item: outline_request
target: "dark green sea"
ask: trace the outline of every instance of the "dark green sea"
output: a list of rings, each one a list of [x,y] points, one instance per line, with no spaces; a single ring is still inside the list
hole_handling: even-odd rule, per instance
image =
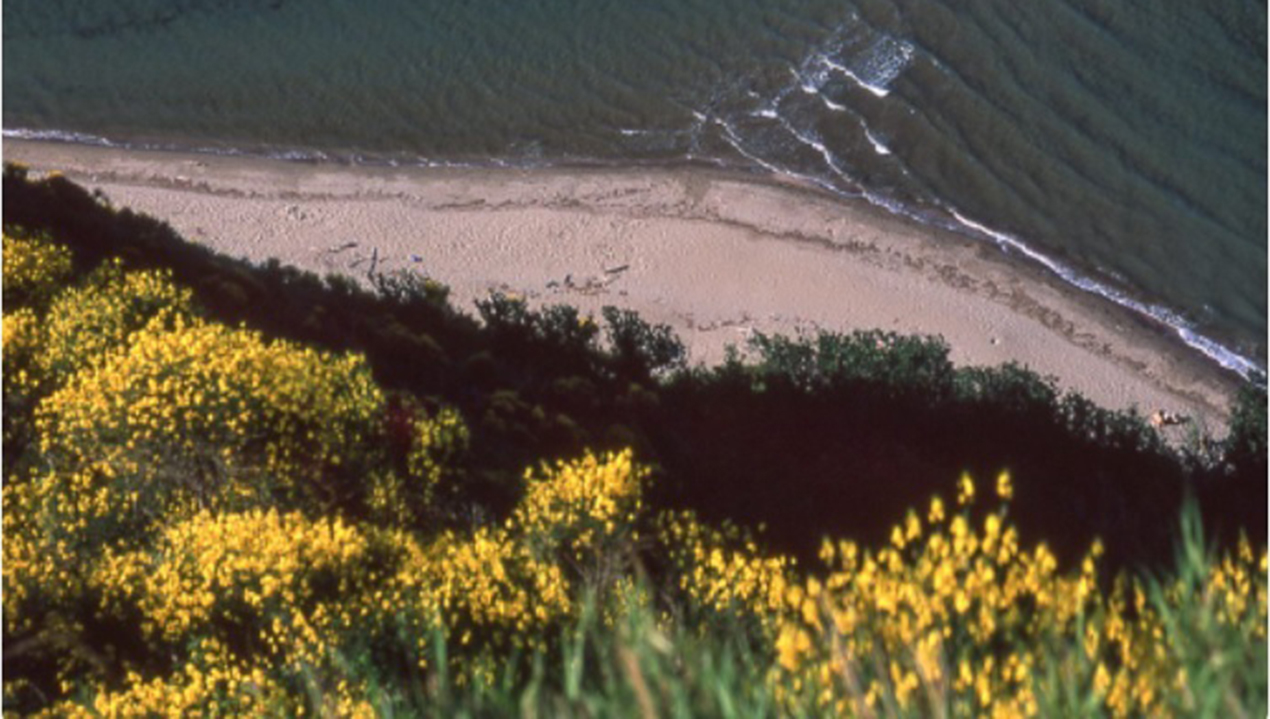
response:
[[[932,224],[959,230],[1046,265],[1072,283],[1153,316],[1218,362],[1242,373],[1265,365],[1267,320],[1267,14],[1265,0],[626,0],[7,0],[3,5],[3,123],[5,135],[346,162],[504,164],[711,164],[796,175]]]

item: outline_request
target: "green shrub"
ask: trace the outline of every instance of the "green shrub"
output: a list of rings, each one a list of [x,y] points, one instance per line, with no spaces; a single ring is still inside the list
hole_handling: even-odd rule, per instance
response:
[[[649,324],[632,311],[606,306],[602,310],[612,357],[619,377],[625,379],[640,379],[682,368],[686,357],[685,347],[669,326]]]

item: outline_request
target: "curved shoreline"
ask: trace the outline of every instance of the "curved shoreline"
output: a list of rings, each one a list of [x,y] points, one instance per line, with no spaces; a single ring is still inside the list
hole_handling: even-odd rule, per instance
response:
[[[754,164],[733,165],[717,158],[681,158],[677,160],[601,160],[574,159],[540,162],[508,161],[495,158],[436,160],[418,156],[349,154],[306,148],[282,149],[265,146],[249,150],[238,146],[189,146],[154,140],[119,140],[71,131],[4,128],[1,134],[6,141],[80,145],[131,152],[207,155],[218,157],[378,169],[552,170],[621,171],[636,169],[655,171],[710,170],[729,173],[755,181],[800,186],[810,191],[819,191],[839,201],[865,203],[893,215],[927,227],[930,232],[948,232],[965,235],[992,244],[1006,254],[1018,253],[1073,288],[1099,297],[1168,328],[1176,339],[1248,381],[1264,386],[1266,365],[1197,329],[1195,325],[1170,307],[1147,300],[1108,277],[1078,269],[1016,237],[966,217],[957,207],[943,201],[922,212],[861,187],[856,191],[844,191],[818,177],[787,171],[751,154],[732,141],[733,148]]]
[[[254,262],[272,258],[313,271],[362,276],[372,261],[378,270],[419,269],[451,287],[456,306],[471,312],[473,300],[493,290],[516,292],[536,303],[566,303],[594,313],[608,303],[635,309],[650,321],[671,323],[689,347],[693,361],[718,362],[728,344],[742,345],[746,334],[873,328],[945,336],[957,364],[993,364],[1015,360],[1108,407],[1167,410],[1195,417],[1210,432],[1220,432],[1238,379],[1178,339],[1171,329],[1090,293],[1078,291],[1031,263],[1006,256],[990,243],[914,222],[788,179],[701,168],[499,168],[353,166],[6,139],[3,156],[42,171],[58,170],[121,205],[164,219],[188,239]]]

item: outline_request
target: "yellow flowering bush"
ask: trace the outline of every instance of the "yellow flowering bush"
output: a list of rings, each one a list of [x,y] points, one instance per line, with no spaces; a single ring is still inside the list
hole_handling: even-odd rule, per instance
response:
[[[112,689],[102,682],[93,687],[91,700],[81,702],[72,700],[64,701],[37,715],[43,717],[106,717],[122,719],[129,717],[150,716],[169,717],[224,716],[273,717],[289,708],[294,711],[295,705],[267,675],[263,669],[235,659],[219,641],[200,641],[192,652],[195,659],[180,666],[169,676],[147,678],[134,671],[128,672],[119,688]]]
[[[66,541],[46,542],[42,531],[34,484],[8,481],[3,488],[3,560],[0,564],[3,580],[3,610],[5,630],[11,635],[20,636],[38,629],[36,621],[47,607],[64,603],[71,597],[80,595],[82,583],[78,564]]]
[[[387,525],[402,528],[419,526],[425,518],[426,511],[433,503],[439,486],[456,478],[463,455],[467,452],[470,439],[469,431],[459,412],[446,406],[433,416],[403,417],[401,421],[407,424],[405,471],[387,467],[372,472],[365,478],[369,487],[367,503],[374,517]]]
[[[322,653],[321,634],[336,622],[351,623],[352,616],[341,616],[341,608],[327,602],[349,603],[368,584],[384,578],[363,570],[371,547],[361,532],[337,518],[311,521],[298,514],[256,509],[240,513],[213,514],[204,510],[189,520],[170,525],[151,549],[119,555],[108,553],[97,565],[92,580],[108,596],[134,595],[147,631],[170,641],[215,630],[234,632],[236,641],[254,643],[269,653],[314,662]]]
[[[172,331],[149,324],[126,349],[100,366],[79,374],[65,388],[46,399],[36,416],[45,453],[81,460],[97,455],[101,446],[121,445],[130,449],[144,443],[162,443],[174,449],[191,450],[202,443],[223,446],[240,453],[255,452],[268,470],[289,477],[327,462],[335,465],[365,437],[383,399],[360,355],[334,356],[284,342],[266,342],[257,332],[177,319]]]
[[[817,686],[826,702],[838,701],[837,710],[847,709],[842,697],[859,696],[870,711],[884,694],[892,694],[902,706],[914,701],[919,686],[950,685],[970,712],[1003,710],[1007,714],[1035,714],[1036,704],[1028,677],[1035,660],[1029,655],[998,658],[993,648],[1011,637],[1036,644],[1044,632],[1065,630],[1084,609],[1093,589],[1093,573],[1076,578],[1058,575],[1056,559],[1043,544],[1028,552],[1020,550],[1016,530],[1003,524],[1004,512],[988,514],[976,528],[968,512],[947,518],[941,499],[935,497],[924,519],[913,512],[891,531],[891,546],[875,551],[862,550],[851,542],[825,543],[820,554],[830,570],[823,579],[811,578],[788,591],[776,641],[779,669],[791,677],[796,688]],[[964,476],[958,486],[959,504],[967,505],[974,500],[974,484]],[[864,671],[879,656],[889,658],[884,671]],[[845,682],[849,691],[837,695],[834,686]],[[867,683],[858,677],[869,674]]]
[[[1267,638],[1267,556],[1264,547],[1258,555],[1244,536],[1233,551],[1211,559],[1191,556],[1178,575],[1162,584],[1118,578],[1092,626],[1087,626],[1073,661],[1092,674],[1092,688],[1114,717],[1140,715],[1183,716],[1197,713],[1202,703],[1196,677],[1187,675],[1187,666],[1219,669],[1223,654],[1230,654],[1230,645],[1222,646],[1221,640],[1254,643],[1264,652]],[[1183,546],[1194,551],[1202,544],[1194,534]]]
[[[38,367],[41,355],[42,335],[40,319],[32,309],[23,307],[3,314],[0,338],[2,342],[4,403],[6,412],[26,416],[46,386]],[[12,417],[5,417],[6,443],[10,439],[9,434],[17,429]]]
[[[61,386],[67,377],[81,369],[103,362],[111,351],[124,347],[131,334],[147,326],[153,328],[170,327],[179,318],[189,321],[194,316],[192,295],[189,290],[175,285],[171,279],[171,273],[163,270],[125,271],[119,260],[104,264],[88,276],[82,285],[66,288],[53,299],[42,321],[41,351],[37,364],[38,371],[56,386]]]
[[[677,588],[684,593],[691,608],[701,608],[720,615],[743,615],[770,630],[784,604],[785,593],[793,579],[794,560],[784,556],[763,556],[754,540],[731,527],[720,529],[701,523],[692,512],[668,513],[660,518],[659,535],[678,576]]]
[[[239,513],[214,514],[206,511],[166,528],[157,542],[145,550],[117,554],[109,551],[97,562],[90,581],[105,610],[120,616],[140,615],[141,630],[157,645],[179,651],[186,646],[213,647],[217,653],[194,649],[171,678],[142,680],[134,676],[124,691],[111,693],[103,686],[93,704],[95,711],[127,715],[170,692],[182,699],[180,714],[214,701],[233,699],[234,712],[275,714],[284,706],[295,710],[295,689],[307,682],[319,681],[337,716],[370,715],[363,688],[342,681],[338,661],[366,636],[382,631],[385,615],[399,611],[407,599],[393,589],[396,569],[406,555],[384,535],[362,531],[340,519],[309,520],[300,514],[257,509]]]
[[[648,470],[635,464],[630,450],[598,456],[588,453],[579,460],[526,470],[526,493],[509,522],[509,527],[526,535],[536,548],[552,552],[563,548],[573,559],[589,558],[594,559],[605,550],[615,548],[621,540],[634,535],[636,519],[642,508],[642,493]]]
[[[3,301],[8,306],[21,305],[38,307],[59,290],[72,271],[72,254],[68,248],[42,238],[17,236],[6,230],[3,234]]]
[[[81,541],[94,544],[137,537],[159,517],[184,516],[201,506],[249,506],[266,502],[317,508],[338,499],[339,491],[323,480],[369,441],[382,397],[360,355],[333,356],[282,342],[265,342],[257,333],[177,318],[173,330],[151,325],[136,333],[126,350],[111,355],[102,365],[84,369],[37,407],[35,423],[49,470],[39,475],[39,509],[57,536],[79,536]]]
[[[1106,596],[1099,588],[1096,565],[1103,548],[1096,542],[1075,573],[1063,574],[1044,542],[1028,550],[1020,547],[1016,530],[1005,523],[1006,506],[975,519],[967,508],[975,496],[974,482],[963,476],[957,492],[963,512],[949,518],[937,497],[924,518],[913,513],[893,529],[890,546],[872,552],[848,542],[825,544],[822,554],[829,572],[822,578],[810,577],[787,591],[776,630],[777,664],[773,675],[794,693],[810,693],[825,710],[851,714],[876,712],[885,700],[920,714],[946,705],[960,715],[1033,716],[1056,700],[1062,681],[1091,686],[1112,716],[1170,713],[1160,700],[1176,683],[1179,666],[1176,656],[1160,639],[1170,633],[1146,600],[1141,584],[1120,578]],[[1218,613],[1264,641],[1266,610],[1264,569],[1254,592],[1250,548],[1235,565],[1229,557],[1215,568],[1204,589],[1221,608]],[[1244,583],[1230,602],[1223,579],[1229,575]],[[998,494],[1003,500],[1013,493],[1007,474],[998,480]],[[1131,607],[1123,599],[1130,586],[1136,598]],[[1076,647],[1079,651],[1064,653],[1054,647]],[[1180,590],[1174,588],[1172,601],[1181,600]]]
[[[407,458],[408,468],[411,475],[421,478],[425,486],[431,488],[440,483],[445,475],[452,470],[457,458],[467,451],[470,436],[460,414],[452,408],[447,407],[439,411],[435,417],[422,419],[416,422],[414,440]]]
[[[466,653],[464,662],[455,666],[459,680],[465,682],[488,676],[497,663],[488,652],[494,649],[542,649],[548,645],[549,629],[571,614],[574,591],[567,572],[557,560],[557,550],[565,549],[566,558],[588,557],[633,533],[646,469],[635,463],[631,451],[598,455],[589,452],[579,459],[527,471],[527,492],[503,527],[484,527],[466,536],[448,531],[423,546],[400,534],[398,542],[408,553],[392,589],[375,600],[410,608],[404,618],[419,632],[438,628]],[[435,627],[426,622],[435,617]]]
[[[57,285],[46,286],[47,306],[24,306],[5,314],[4,336],[5,378],[6,391],[29,397],[57,389],[73,373],[92,364],[102,362],[111,351],[123,347],[131,334],[150,323],[170,325],[176,316],[187,318],[193,316],[191,292],[171,284],[170,273],[162,271],[128,272],[116,261],[104,265],[90,275],[83,285],[59,289]]]
[[[1235,553],[1226,555],[1213,564],[1203,582],[1202,589],[1206,601],[1210,601],[1215,605],[1217,621],[1232,626],[1241,626],[1251,621],[1252,635],[1257,638],[1266,638],[1266,625],[1257,621],[1257,612],[1266,606],[1267,590],[1265,583],[1257,581],[1267,573],[1267,557],[1264,549],[1258,558],[1246,536],[1241,536]],[[1189,588],[1184,579],[1179,579],[1171,588],[1172,594],[1179,599]]]
[[[438,611],[443,629],[464,647],[478,638],[481,642],[513,646],[532,646],[542,641],[541,630],[568,613],[570,604],[567,580],[558,565],[535,558],[526,546],[504,530],[485,528],[466,538],[446,532],[406,561],[397,579],[405,596],[414,595],[425,603],[418,612]]]

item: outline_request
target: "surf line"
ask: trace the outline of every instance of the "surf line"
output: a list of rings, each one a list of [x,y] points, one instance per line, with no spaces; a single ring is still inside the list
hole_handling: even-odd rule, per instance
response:
[[[1223,367],[1237,373],[1243,378],[1260,386],[1264,386],[1265,368],[1219,343],[1199,333],[1182,317],[1168,308],[1135,300],[1119,290],[1086,276],[1032,248],[1020,240],[1006,233],[995,230],[969,218],[954,208],[946,205],[948,212],[965,227],[989,238],[1002,248],[1016,251],[1039,264],[1073,286],[1100,296],[1136,313],[1147,317],[1169,328],[1187,345],[1197,350]]]

